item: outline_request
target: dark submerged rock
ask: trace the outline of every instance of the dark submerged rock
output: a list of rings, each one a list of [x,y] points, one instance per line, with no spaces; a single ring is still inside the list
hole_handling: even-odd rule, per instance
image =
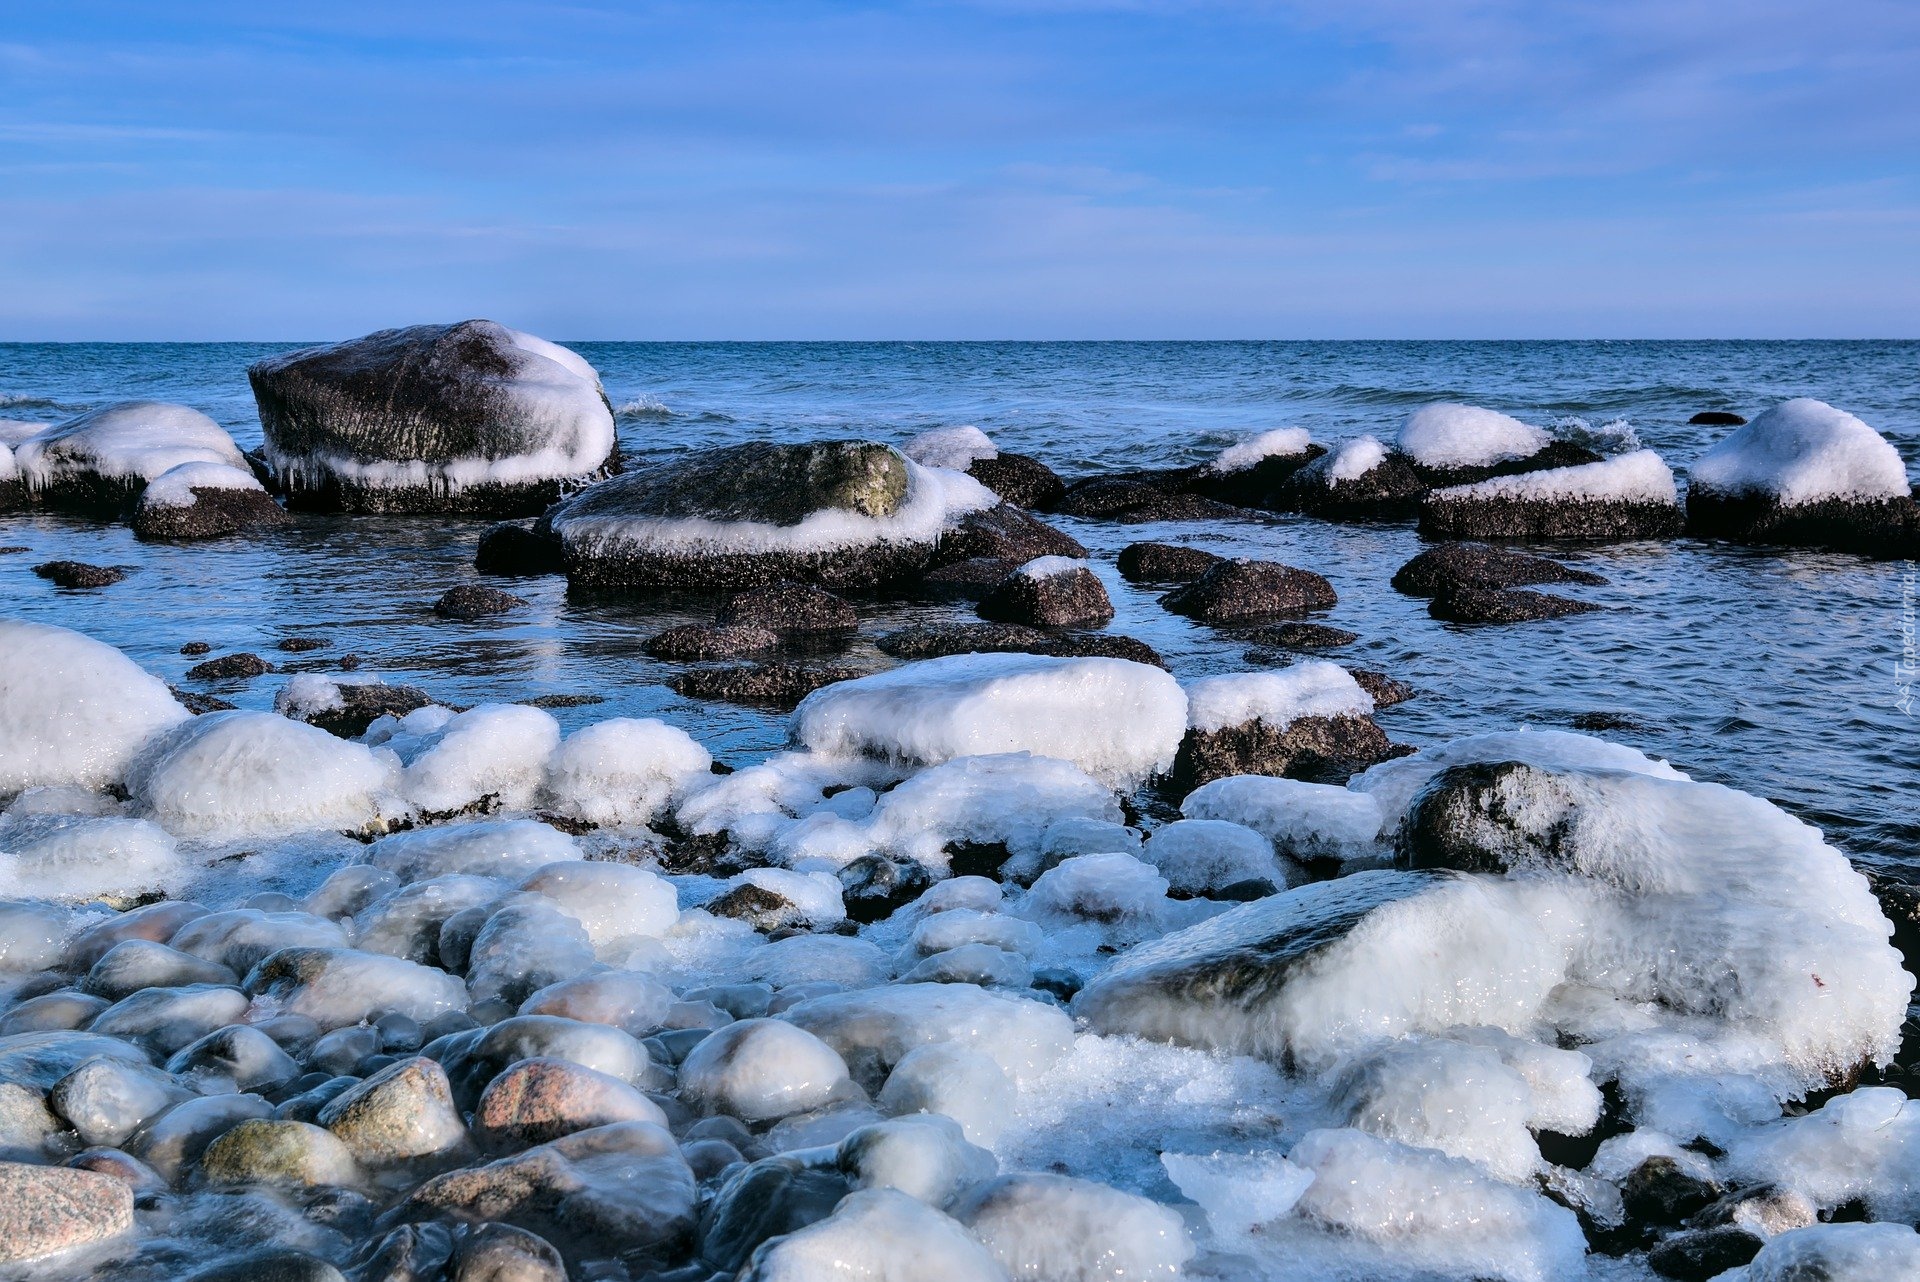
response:
[[[477,584],[462,584],[446,591],[434,602],[433,611],[442,617],[463,620],[473,620],[508,613],[527,604],[525,600],[496,588]]]
[[[1011,559],[996,557],[975,557],[929,570],[917,584],[917,594],[928,599],[955,602],[977,601],[1022,563]]]
[[[566,486],[590,479],[610,461],[614,450],[613,417],[596,379],[516,342],[521,336],[489,320],[385,330],[343,343],[294,351],[262,359],[248,370],[266,438],[266,454],[293,507],[323,510],[531,515],[551,504]],[[531,458],[542,453],[579,461],[578,469],[565,475],[454,486],[445,469],[458,460]],[[426,480],[406,485],[369,485],[334,470],[330,458],[345,458],[364,465],[425,465]]]
[[[1661,1276],[1685,1282],[1706,1282],[1722,1273],[1748,1264],[1764,1245],[1763,1239],[1747,1229],[1732,1224],[1713,1228],[1691,1230],[1671,1235],[1651,1248],[1647,1258],[1648,1266]]]
[[[212,650],[211,644],[203,641],[192,641],[181,645],[179,652],[184,656],[195,656],[208,653]]]
[[[1597,604],[1522,589],[1492,590],[1462,587],[1445,589],[1433,597],[1429,605],[1429,614],[1436,619],[1469,624],[1501,624],[1562,617],[1598,611],[1603,608]]]
[[[1678,1225],[1719,1198],[1723,1191],[1717,1184],[1684,1171],[1673,1158],[1657,1155],[1646,1159],[1628,1175],[1620,1188],[1628,1221],[1650,1225]]]
[[[732,596],[719,608],[714,621],[719,626],[763,629],[783,637],[846,637],[858,629],[859,618],[853,606],[840,597],[807,583],[782,582]]]
[[[1400,592],[1417,597],[1431,597],[1450,588],[1500,589],[1546,583],[1606,585],[1606,578],[1542,557],[1473,543],[1449,542],[1419,553],[1394,574],[1391,585]]]
[[[560,541],[547,533],[516,523],[499,523],[490,527],[481,535],[475,554],[475,568],[478,573],[505,576],[535,576],[561,573],[564,569],[564,558]]]
[[[194,715],[204,715],[209,713],[234,710],[237,706],[230,701],[205,693],[187,691],[175,686],[169,685],[169,689],[176,699]]]
[[[691,661],[732,658],[771,652],[781,648],[782,637],[764,627],[691,624],[668,629],[650,638],[643,647],[646,653],[661,659]]]
[[[1728,411],[1708,410],[1695,413],[1688,421],[1689,425],[1708,426],[1744,426],[1748,420],[1740,414]]]
[[[294,636],[282,638],[275,647],[284,652],[295,653],[306,653],[326,648],[331,645],[331,638],[308,636]]]
[[[189,679],[204,680],[229,679],[248,679],[274,672],[274,666],[256,654],[248,652],[240,652],[208,660],[189,668],[185,674]]]
[[[677,675],[670,684],[676,692],[688,697],[726,702],[771,704],[777,707],[791,708],[809,693],[824,686],[861,675],[857,669],[833,665],[815,666],[778,661],[741,666],[696,669]]]
[[[875,645],[885,654],[908,661],[964,653],[1022,652],[1067,657],[1117,657],[1165,668],[1165,660],[1146,643],[1121,635],[1068,632],[1047,632],[1023,625],[991,623],[959,623],[951,624],[917,624],[880,637]]]
[[[1199,578],[1215,565],[1227,559],[1201,549],[1155,542],[1132,543],[1122,550],[1117,559],[1118,572],[1129,582],[1155,582],[1188,583]]]
[[[1390,707],[1414,697],[1415,691],[1412,686],[1380,672],[1366,669],[1350,669],[1350,674],[1358,685],[1373,698],[1376,709]]]
[[[1043,573],[1023,567],[1007,575],[980,600],[977,610],[981,617],[990,621],[1046,627],[1083,627],[1103,625],[1114,617],[1114,609],[1103,585],[1086,565],[1077,565]]]
[[[1198,579],[1160,598],[1167,610],[1208,623],[1246,622],[1331,608],[1339,600],[1331,584],[1321,575],[1274,562],[1237,560],[1218,563]]]
[[[32,567],[35,574],[54,583],[58,587],[70,589],[90,589],[108,586],[122,581],[127,573],[119,567],[101,566],[70,560],[56,560]]]
[[[1289,622],[1256,628],[1246,634],[1242,639],[1252,644],[1294,650],[1311,650],[1343,647],[1359,639],[1358,634],[1324,624],[1300,622]]]
[[[1126,525],[1163,521],[1202,521],[1249,517],[1248,510],[1190,493],[1171,491],[1155,483],[1122,477],[1095,477],[1070,484],[1055,509],[1060,513],[1084,518],[1112,520]]]
[[[1047,510],[1053,507],[1065,492],[1065,486],[1060,477],[1047,465],[1029,456],[1015,453],[1002,452],[995,457],[974,460],[967,469],[968,474],[1010,504],[1029,510]]]

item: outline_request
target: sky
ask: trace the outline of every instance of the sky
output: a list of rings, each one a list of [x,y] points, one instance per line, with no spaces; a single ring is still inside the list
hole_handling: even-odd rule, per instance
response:
[[[316,5],[8,0],[0,6],[0,340],[335,339],[387,326],[485,316],[558,339],[697,339],[1669,337],[1920,337],[1920,5],[1908,0],[995,0],[881,4],[732,0],[616,4],[330,0]]]

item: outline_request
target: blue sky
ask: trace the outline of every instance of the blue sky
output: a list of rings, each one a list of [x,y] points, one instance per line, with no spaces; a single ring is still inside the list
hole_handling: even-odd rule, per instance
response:
[[[1599,4],[1519,0],[977,0],[973,3],[364,3],[12,2],[0,7],[0,339],[333,338],[395,324],[485,315],[558,338],[1920,336],[1920,5],[1904,0],[1613,0]]]

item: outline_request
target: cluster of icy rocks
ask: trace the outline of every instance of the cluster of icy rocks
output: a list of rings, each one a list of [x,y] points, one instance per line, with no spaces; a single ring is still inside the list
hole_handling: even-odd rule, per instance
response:
[[[1142,818],[1188,736],[1257,721],[1364,715],[1371,700],[1333,665],[1303,665],[1291,679],[1194,682],[1124,659],[985,654],[930,660],[823,688],[797,708],[789,750],[727,774],[680,728],[620,718],[562,734],[539,708],[422,709],[345,739],[276,713],[191,714],[114,649],[57,627],[0,624],[0,1258],[34,1276],[133,1279],[978,1280],[1438,1278],[1721,1277],[1745,1282],[1915,1276],[1920,1252],[1920,1124],[1897,1089],[1860,1083],[1898,1057],[1912,981],[1869,883],[1812,828],[1763,801],[1597,739],[1549,731],[1480,735],[1375,765],[1343,787],[1247,774],[1216,779]],[[324,705],[339,692],[307,679],[282,698],[289,713]]]

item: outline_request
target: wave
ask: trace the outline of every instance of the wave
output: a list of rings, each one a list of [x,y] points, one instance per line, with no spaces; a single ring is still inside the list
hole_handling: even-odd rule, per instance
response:
[[[640,394],[620,404],[615,411],[616,418],[632,420],[648,419],[657,420],[675,417],[675,411],[657,398],[644,394]]]
[[[67,407],[57,400],[47,397],[21,393],[0,392],[0,408],[9,409],[63,409]]]

